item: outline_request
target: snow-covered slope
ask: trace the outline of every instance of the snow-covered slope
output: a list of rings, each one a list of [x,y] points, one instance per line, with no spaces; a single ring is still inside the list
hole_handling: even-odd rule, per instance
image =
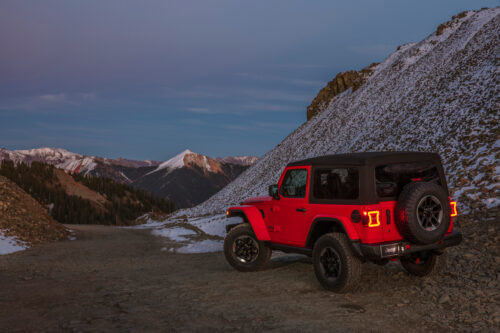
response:
[[[118,167],[135,168],[157,166],[160,162],[148,160],[144,161],[140,161],[121,158],[115,159],[111,159],[95,156],[86,156],[75,153],[59,148],[46,148],[41,148],[26,150],[17,150],[11,151],[1,148],[0,151],[0,160],[10,160],[20,164],[20,162],[29,163],[36,161],[51,164],[58,168],[71,173],[75,172],[87,175],[99,173],[96,169],[108,166],[113,167]],[[122,176],[115,180],[127,182],[127,176]]]
[[[500,8],[468,12],[455,18],[444,26],[439,33],[433,33],[421,42],[404,45],[378,65],[367,82],[354,92],[348,90],[333,98],[326,110],[302,125],[239,177],[208,200],[192,209],[180,211],[178,215],[198,216],[223,212],[229,205],[237,203],[248,197],[265,194],[269,184],[276,183],[285,165],[290,161],[324,154],[369,151],[405,150],[438,152],[443,159],[452,196],[459,201],[462,212],[500,205],[500,129],[500,81],[499,77],[500,33]]]
[[[35,161],[51,164],[68,172],[78,172],[86,174],[92,171],[97,165],[94,157],[87,157],[79,154],[73,153],[61,148],[37,148],[39,149],[21,150],[9,151],[5,149],[0,149],[0,160],[6,159],[7,160],[11,160],[17,163],[21,162],[28,163]]]
[[[254,164],[258,161],[258,157],[254,156],[227,156],[223,158],[221,157],[214,158],[218,161],[225,163],[237,164],[239,165],[250,166]]]

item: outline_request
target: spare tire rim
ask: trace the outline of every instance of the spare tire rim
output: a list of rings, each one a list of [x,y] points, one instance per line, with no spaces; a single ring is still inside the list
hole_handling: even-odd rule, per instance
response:
[[[319,259],[321,274],[327,279],[332,281],[336,281],[339,277],[341,273],[341,260],[339,255],[337,251],[332,247],[326,247],[321,251]]]
[[[432,195],[427,195],[422,198],[419,202],[417,206],[417,217],[419,225],[426,231],[433,231],[437,229],[442,224],[443,218],[443,207],[439,199]]]
[[[254,262],[257,258],[259,254],[259,249],[257,241],[253,237],[244,235],[236,238],[234,242],[232,247],[233,253],[239,262],[246,263],[246,264]]]

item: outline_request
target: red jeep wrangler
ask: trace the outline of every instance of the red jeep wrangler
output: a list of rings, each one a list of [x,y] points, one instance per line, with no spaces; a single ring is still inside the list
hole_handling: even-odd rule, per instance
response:
[[[445,248],[458,245],[462,239],[461,233],[452,231],[453,223],[452,217],[457,215],[456,204],[450,200],[445,176],[439,155],[432,153],[410,152],[369,152],[323,156],[299,161],[288,164],[280,178],[278,185],[270,185],[268,197],[259,197],[246,200],[239,206],[228,208],[227,217],[240,216],[243,223],[228,225],[224,246],[225,257],[232,266],[241,271],[253,271],[261,269],[268,263],[273,250],[305,254],[312,257],[316,277],[324,288],[337,292],[344,292],[356,287],[361,274],[361,264],[366,261],[384,264],[391,260],[399,260],[404,268],[411,274],[422,276],[435,272],[445,260]]]

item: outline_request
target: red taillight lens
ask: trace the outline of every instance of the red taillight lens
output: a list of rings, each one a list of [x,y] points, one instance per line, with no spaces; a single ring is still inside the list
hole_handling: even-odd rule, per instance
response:
[[[378,211],[364,211],[363,214],[363,224],[368,226],[369,227],[376,227],[380,226],[380,212]]]
[[[458,215],[457,208],[457,203],[454,201],[450,201],[451,214],[449,215],[452,217],[454,217]]]

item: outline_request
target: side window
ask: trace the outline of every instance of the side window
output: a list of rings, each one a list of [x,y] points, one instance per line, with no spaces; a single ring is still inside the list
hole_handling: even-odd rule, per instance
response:
[[[315,199],[357,199],[359,195],[359,172],[357,168],[322,168],[314,170],[314,187],[313,194]]]
[[[307,180],[307,175],[308,173],[306,169],[291,169],[293,170],[288,170],[284,177],[283,181],[280,188],[280,194],[285,197],[296,198],[304,198],[306,194]]]
[[[409,183],[415,181],[420,181],[431,182],[442,186],[438,170],[435,164],[429,161],[425,161],[421,162],[397,163],[378,166],[375,168],[376,190],[378,197],[398,197],[404,186]]]

